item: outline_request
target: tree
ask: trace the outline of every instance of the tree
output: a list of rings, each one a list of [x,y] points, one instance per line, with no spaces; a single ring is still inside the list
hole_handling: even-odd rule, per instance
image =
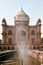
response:
[[[0,44],[2,44],[2,40],[0,38]]]
[[[43,43],[43,38],[41,38],[41,43]]]

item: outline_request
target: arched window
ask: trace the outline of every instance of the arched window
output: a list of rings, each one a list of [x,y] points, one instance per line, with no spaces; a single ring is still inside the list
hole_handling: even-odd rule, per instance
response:
[[[8,50],[10,50],[10,47],[8,47]]]
[[[22,30],[21,29],[18,33],[19,37],[26,35],[24,34],[26,33]]]
[[[8,32],[8,35],[12,35],[12,31],[10,29]]]
[[[12,39],[10,37],[8,40],[8,44],[12,44]]]
[[[34,45],[33,49],[35,50],[36,48]]]
[[[23,30],[19,30],[18,33],[18,41],[24,40],[25,35],[25,31]]]
[[[33,30],[32,29],[31,35],[35,35],[35,31]]]

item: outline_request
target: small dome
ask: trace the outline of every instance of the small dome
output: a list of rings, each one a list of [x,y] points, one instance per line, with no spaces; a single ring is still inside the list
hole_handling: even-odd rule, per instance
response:
[[[23,10],[22,8],[16,15],[14,18],[16,20],[22,20],[20,19],[25,20],[25,19],[28,20],[29,18],[29,17]]]
[[[6,19],[4,18],[3,17],[2,22],[6,22]]]
[[[41,21],[40,17],[37,22],[41,22]]]
[[[40,17],[37,21],[37,24],[41,24],[41,20]]]
[[[2,20],[3,25],[4,24],[6,24],[6,19],[4,17]]]

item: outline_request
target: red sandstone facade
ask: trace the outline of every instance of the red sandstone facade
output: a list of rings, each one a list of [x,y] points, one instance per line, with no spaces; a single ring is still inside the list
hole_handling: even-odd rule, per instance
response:
[[[7,25],[6,19],[3,18],[2,23],[2,45],[1,43],[0,47],[2,47],[2,49],[8,49],[6,50],[15,49],[15,46],[18,44],[16,43],[21,43],[21,42],[25,43],[29,45],[30,49],[38,49],[42,47],[41,40],[41,21],[42,20],[38,19],[36,25],[31,26],[30,24],[29,26],[29,21],[30,23],[29,19],[30,19],[28,15],[21,9],[21,12],[20,10],[14,18],[14,21],[15,25],[11,26],[13,25]]]

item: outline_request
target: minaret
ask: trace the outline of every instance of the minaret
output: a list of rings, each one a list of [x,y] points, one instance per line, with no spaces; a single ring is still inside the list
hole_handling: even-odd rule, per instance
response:
[[[37,43],[41,43],[41,20],[40,17],[37,21]]]
[[[2,44],[6,44],[6,27],[7,23],[6,25],[6,19],[4,17],[2,20]]]

